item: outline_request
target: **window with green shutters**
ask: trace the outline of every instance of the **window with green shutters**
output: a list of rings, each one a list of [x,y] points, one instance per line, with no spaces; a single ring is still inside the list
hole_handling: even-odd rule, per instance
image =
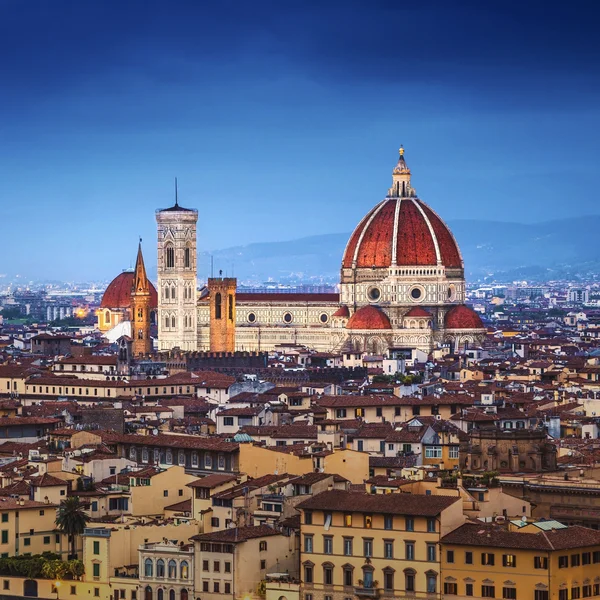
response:
[[[100,565],[99,563],[95,563],[94,565],[93,563],[93,576],[95,577],[99,577],[100,575]]]
[[[93,553],[96,555],[100,554],[100,542],[98,541],[94,541],[93,544]]]
[[[2,530],[1,535],[1,543],[4,544],[8,543],[9,534],[8,530]]]

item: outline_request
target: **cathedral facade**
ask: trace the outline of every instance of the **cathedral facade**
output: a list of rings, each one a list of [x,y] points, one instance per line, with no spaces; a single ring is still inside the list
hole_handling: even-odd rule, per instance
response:
[[[450,230],[438,215],[418,197],[411,183],[411,175],[402,151],[392,174],[392,184],[385,198],[368,212],[351,235],[341,260],[340,294],[237,293],[234,279],[211,278],[206,286],[196,293],[196,231],[197,211],[183,208],[176,202],[173,207],[157,211],[158,253],[158,300],[159,350],[268,351],[280,344],[297,344],[325,352],[352,350],[381,354],[389,348],[419,349],[428,352],[440,344],[449,343],[455,347],[482,343],[486,331],[478,315],[465,304],[464,264],[458,246]]]

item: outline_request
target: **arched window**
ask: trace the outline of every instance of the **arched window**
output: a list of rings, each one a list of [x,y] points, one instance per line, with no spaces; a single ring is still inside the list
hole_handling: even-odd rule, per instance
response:
[[[163,559],[158,559],[156,565],[156,576],[159,577],[164,577],[165,575],[165,563]]]
[[[267,549],[267,542],[265,541],[261,541],[259,544],[259,551],[266,551]]]
[[[174,299],[176,298],[176,288],[174,285],[171,289],[171,298]]]
[[[172,452],[171,450],[167,450],[166,453],[166,463],[168,464],[172,464],[173,461]]]
[[[137,454],[136,449],[135,447],[131,447],[129,452],[130,458],[130,460],[135,461],[137,460]]]
[[[186,589],[182,589],[181,592],[180,596],[180,600],[188,600],[188,592]]]
[[[168,577],[171,579],[175,579],[177,576],[177,564],[175,560],[169,560],[168,565]]]
[[[171,589],[169,593],[169,600],[176,600],[176,594],[174,589]]]
[[[153,577],[153,563],[151,559],[147,558],[144,563],[144,575],[147,577]]]
[[[185,249],[184,254],[184,267],[186,268],[190,268],[191,266],[191,251],[189,246],[188,245]]]
[[[139,329],[138,332],[138,338],[139,340],[143,340],[144,338],[144,334],[143,329]]]
[[[106,326],[111,324],[111,315],[109,311],[107,310],[104,314],[104,318]]]
[[[169,243],[166,247],[166,268],[170,269],[175,267],[175,256],[174,247],[170,244]]]
[[[178,453],[178,464],[181,466],[185,466],[186,461],[185,458],[185,452],[182,450],[181,449]]]
[[[221,293],[217,293],[215,296],[215,318],[217,319],[221,319],[222,317],[222,298]]]
[[[149,453],[148,448],[144,446],[142,449],[142,461],[144,462],[148,462],[149,458]]]
[[[151,587],[150,586],[146,586],[145,591],[145,600],[152,600],[153,596],[153,592]],[[159,595],[159,600],[161,600],[160,597]]]
[[[433,571],[426,571],[426,586],[427,593],[431,593],[433,594],[437,592],[437,573]]]
[[[143,319],[143,308],[139,308],[138,311],[138,319],[141,320]]]
[[[404,569],[405,579],[405,592],[415,592],[415,578],[416,572],[412,569]]]
[[[188,579],[189,573],[189,566],[188,562],[184,560],[180,564],[180,578],[183,579]]]
[[[171,327],[174,328],[176,327],[176,323],[175,316],[172,316],[171,321]]]
[[[166,316],[165,319],[165,328],[167,328],[168,329],[170,325],[170,320],[169,316]]]
[[[159,588],[157,594],[157,600],[164,600],[164,594],[163,589]]]

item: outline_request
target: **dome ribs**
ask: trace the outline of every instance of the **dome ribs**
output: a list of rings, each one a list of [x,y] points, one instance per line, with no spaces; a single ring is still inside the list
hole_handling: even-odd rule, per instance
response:
[[[453,236],[448,228],[438,215],[428,206],[419,200],[416,200],[421,208],[425,213],[431,224],[435,233],[440,251],[442,263],[447,267],[452,268],[462,268],[462,259],[456,243]]]
[[[396,261],[398,265],[437,265],[437,260],[436,249],[428,225],[414,202],[404,200],[401,205],[397,233],[398,237]]]

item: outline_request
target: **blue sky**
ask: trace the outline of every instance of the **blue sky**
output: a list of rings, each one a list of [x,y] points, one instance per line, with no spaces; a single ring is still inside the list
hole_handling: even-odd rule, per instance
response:
[[[289,0],[272,2],[112,0],[0,0],[0,216],[4,249],[0,258],[0,273],[23,273],[33,277],[98,279],[114,275],[134,261],[138,236],[143,236],[148,266],[155,265],[154,209],[173,204],[173,177],[178,176],[181,204],[199,209],[199,250],[209,250],[258,241],[283,240],[321,233],[350,231],[367,210],[385,195],[399,144],[404,144],[418,194],[447,220],[469,218],[531,222],[599,212],[597,175],[600,146],[600,51],[596,27],[600,10],[595,2],[488,1]]]

